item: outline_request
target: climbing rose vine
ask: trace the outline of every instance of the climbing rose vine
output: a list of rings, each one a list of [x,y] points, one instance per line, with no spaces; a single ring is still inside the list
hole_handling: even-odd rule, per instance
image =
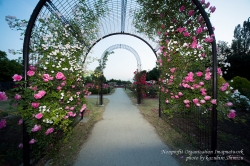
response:
[[[100,18],[106,11],[106,1],[98,1],[95,7],[90,10],[83,0],[73,9],[73,18],[68,20],[71,25],[61,23],[61,13],[53,13],[50,15],[42,14],[38,17],[35,25],[32,31],[29,47],[29,68],[27,72],[28,80],[24,81],[24,76],[16,74],[12,77],[17,86],[13,90],[14,94],[12,104],[16,106],[22,118],[17,124],[25,123],[27,127],[27,131],[31,137],[29,142],[33,147],[32,153],[36,154],[40,154],[42,150],[47,147],[60,136],[70,134],[72,125],[86,108],[86,98],[91,94],[88,90],[84,83],[84,77],[88,72],[86,70],[87,55],[86,57],[87,48],[97,40],[98,17],[94,16],[96,12]],[[20,30],[23,35],[27,25],[27,21],[18,19],[13,16],[6,16],[6,20],[10,28],[14,30]],[[0,96],[0,100],[7,100],[6,94],[1,91]],[[12,54],[22,53],[22,50],[9,50]],[[6,121],[1,119],[1,127],[6,127]],[[22,142],[16,147],[23,148]],[[79,33],[76,36],[71,32],[74,27],[74,33]],[[89,25],[82,27],[80,25]]]
[[[234,118],[236,114],[234,110],[231,109],[231,106],[227,106],[224,104],[232,100],[229,84],[224,81],[218,84],[218,99],[212,99],[212,72],[213,74],[212,61],[211,44],[215,39],[213,34],[209,34],[205,22],[202,17],[195,8],[195,5],[185,0],[178,1],[178,3],[170,1],[157,1],[152,7],[153,1],[148,1],[146,2],[141,0],[140,3],[143,7],[136,15],[135,25],[141,32],[145,33],[154,40],[157,39],[160,46],[158,53],[158,58],[157,63],[161,72],[161,76],[158,80],[160,84],[159,88],[161,92],[161,97],[165,104],[163,109],[169,113],[172,109],[174,107],[181,111],[182,110],[190,109],[192,107],[200,107],[204,108],[205,112],[211,110],[213,105],[217,105],[218,110],[230,118]],[[211,6],[209,2],[205,2],[205,0],[200,0],[201,4],[209,16],[216,11],[216,7]],[[217,69],[218,79],[223,76],[220,68]],[[155,26],[155,32],[149,31]],[[158,35],[156,38],[154,34]],[[139,20],[145,20],[142,22]]]

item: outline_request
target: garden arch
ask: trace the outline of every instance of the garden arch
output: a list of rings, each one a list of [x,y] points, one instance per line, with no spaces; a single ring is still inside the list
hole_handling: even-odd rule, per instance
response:
[[[125,49],[131,52],[135,57],[137,61],[137,67],[138,71],[141,71],[141,61],[139,56],[137,52],[131,47],[127,45],[123,44],[115,44],[117,45],[113,45],[106,49],[102,55],[101,57],[101,61],[103,60],[105,53],[106,52],[110,52],[116,49]]]
[[[127,45],[123,44],[115,44],[117,45],[113,45],[106,49],[102,55],[101,58],[101,65],[106,52],[111,52],[116,49],[125,49],[131,52],[135,57],[137,61],[137,69],[140,73],[141,69],[141,61],[139,56],[137,52],[131,47]],[[100,105],[103,105],[103,95],[102,82],[102,78],[100,81]]]
[[[60,25],[63,27],[67,27],[68,31],[66,36],[72,38],[72,41],[76,42],[78,47],[84,50],[88,53],[93,46],[103,38],[118,34],[134,36],[142,40],[156,53],[157,48],[159,48],[158,38],[154,33],[154,27],[145,30],[147,34],[143,32],[141,34],[133,23],[133,19],[136,15],[136,12],[142,8],[142,5],[150,5],[156,10],[152,13],[144,13],[154,16],[162,15],[158,12],[158,8],[163,8],[168,5],[179,6],[183,1],[173,2],[164,1],[163,7],[158,5],[159,1],[155,2],[154,0],[146,2],[142,1],[138,3],[134,0],[103,0],[105,1],[87,0],[84,1],[80,0],[40,0],[34,10],[28,23],[25,35],[23,47],[24,71],[24,80],[28,81],[27,72],[30,64],[38,63],[38,60],[33,57],[36,53],[36,56],[42,56],[33,49],[36,45],[41,45],[44,50],[51,47],[48,43],[41,42],[41,38],[45,41],[46,36],[61,35],[59,34],[45,34],[50,28],[58,29],[56,25]],[[189,5],[195,5],[194,9],[195,15],[200,15],[203,19],[209,35],[214,35],[212,26],[206,12],[201,4],[198,0],[190,0]],[[215,40],[211,42],[212,50],[213,63],[212,80],[212,98],[217,100],[217,67],[216,44]],[[212,112],[211,150],[215,151],[217,147],[217,116],[216,105],[213,105]],[[29,165],[28,153],[25,153],[29,147],[28,140],[24,138],[24,165]],[[46,23],[49,19],[53,19],[56,23],[48,25],[45,29],[41,29],[42,25]],[[71,46],[64,43],[62,43],[68,47],[59,49],[68,49],[70,52]],[[142,27],[147,20],[140,20]],[[166,22],[170,20],[174,22],[173,18],[166,18]],[[188,21],[184,20],[182,24],[188,24]],[[85,62],[87,54],[82,59],[83,62]],[[81,7],[82,11],[78,10]],[[146,37],[151,35],[151,38]],[[27,89],[27,84],[25,86]]]

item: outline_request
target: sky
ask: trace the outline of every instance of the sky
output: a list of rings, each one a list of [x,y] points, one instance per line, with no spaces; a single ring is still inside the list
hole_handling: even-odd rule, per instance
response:
[[[216,11],[211,15],[210,20],[215,29],[214,33],[215,33],[217,43],[219,40],[228,42],[230,45],[233,37],[234,28],[239,24],[241,24],[250,17],[250,0],[209,0],[210,4],[216,7]],[[39,0],[0,0],[0,50],[6,52],[9,59],[16,59],[23,55],[13,55],[8,53],[8,49],[13,49],[17,50],[22,48],[23,40],[20,40],[20,33],[16,31],[11,30],[8,26],[5,20],[6,15],[16,16],[17,18],[24,19],[28,20]],[[142,70],[150,70],[155,66],[156,58],[153,52],[145,43],[138,39],[134,37],[123,35],[117,35],[106,38],[102,40],[94,46],[89,55],[95,57],[100,58],[105,50],[109,47],[116,44],[122,44],[127,45],[131,47],[139,54],[141,62]],[[108,59],[106,68],[104,72],[106,79],[119,79],[127,81],[131,81],[134,75],[133,72],[137,69],[137,64],[135,56],[129,51],[124,49],[115,49],[113,54],[110,55]],[[90,70],[94,70],[98,66],[98,62],[92,64],[87,68]]]

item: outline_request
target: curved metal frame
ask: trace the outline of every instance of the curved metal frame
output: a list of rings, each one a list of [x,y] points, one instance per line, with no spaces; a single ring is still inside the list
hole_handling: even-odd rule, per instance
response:
[[[105,54],[105,52],[110,52],[114,50],[119,48],[121,49],[125,49],[129,51],[134,54],[135,57],[137,61],[137,67],[138,71],[141,71],[141,61],[139,56],[137,52],[131,47],[127,45],[123,44],[115,44],[117,45],[113,45],[106,49],[102,55],[101,57],[101,61],[102,61]]]
[[[109,7],[114,11],[112,16],[103,18],[100,26],[99,39],[93,45],[86,49],[90,50],[97,42],[103,38],[116,34],[126,34],[137,37],[143,41],[143,37],[138,37],[142,35],[139,34],[132,28],[128,26],[132,23],[131,20],[134,11],[139,8],[135,1],[131,0],[128,3],[128,0],[122,0],[119,2],[105,1],[109,3]],[[29,59],[29,47],[31,35],[34,26],[38,16],[43,7],[47,7],[50,6],[50,9],[55,12],[60,11],[56,6],[51,2],[54,0],[40,0],[34,10],[30,18],[25,34],[23,48],[23,64],[24,80],[27,81],[27,75]],[[213,79],[212,84],[213,93],[212,95],[213,99],[217,99],[217,64],[216,43],[215,39],[212,43],[213,65],[213,71],[212,75]],[[213,105],[212,114],[212,129],[211,133],[212,137],[211,141],[212,143],[211,150],[215,151],[217,147],[217,116],[216,105]],[[201,4],[198,0],[192,0],[193,3],[197,8],[200,13],[204,19],[210,35],[214,34],[211,23],[206,13]],[[24,133],[24,139],[23,143],[24,157],[23,161],[24,165],[29,165],[30,160],[29,159],[29,144],[27,138],[28,137],[27,133]],[[59,2],[59,4],[62,10],[61,11],[66,11],[61,14],[69,16],[69,14],[64,8],[64,5],[76,5],[75,1],[65,1],[65,3],[63,4]],[[96,4],[94,2],[86,1],[89,5],[89,8],[93,7]],[[64,22],[63,23],[67,22],[68,17],[62,16]],[[154,44],[148,44],[151,49],[155,52],[152,46],[150,46]],[[105,29],[105,27],[110,27],[110,29]],[[117,25],[118,29],[115,29]],[[131,32],[134,31],[134,33]],[[27,85],[24,86],[27,87]]]
[[[135,37],[139,39],[149,46],[155,55],[157,59],[157,55],[156,52],[158,51],[159,47],[156,47],[155,49],[144,39],[139,36],[135,35],[136,34],[126,33],[111,33],[111,34],[104,36],[103,37],[99,39],[89,47],[87,52],[86,55],[87,56],[90,51],[97,43],[103,39],[104,39],[111,36],[118,35],[126,35]]]

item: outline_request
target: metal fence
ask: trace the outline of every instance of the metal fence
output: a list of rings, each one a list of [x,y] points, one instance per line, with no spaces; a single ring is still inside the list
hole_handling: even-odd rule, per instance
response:
[[[165,113],[162,109],[161,112],[162,118],[168,122],[171,126],[173,128],[178,132],[186,139],[195,147],[198,149],[203,150],[210,150],[211,148],[211,115],[212,117],[211,111],[208,111],[203,108],[193,106],[193,107],[183,110],[176,108],[171,109],[171,114]]]

